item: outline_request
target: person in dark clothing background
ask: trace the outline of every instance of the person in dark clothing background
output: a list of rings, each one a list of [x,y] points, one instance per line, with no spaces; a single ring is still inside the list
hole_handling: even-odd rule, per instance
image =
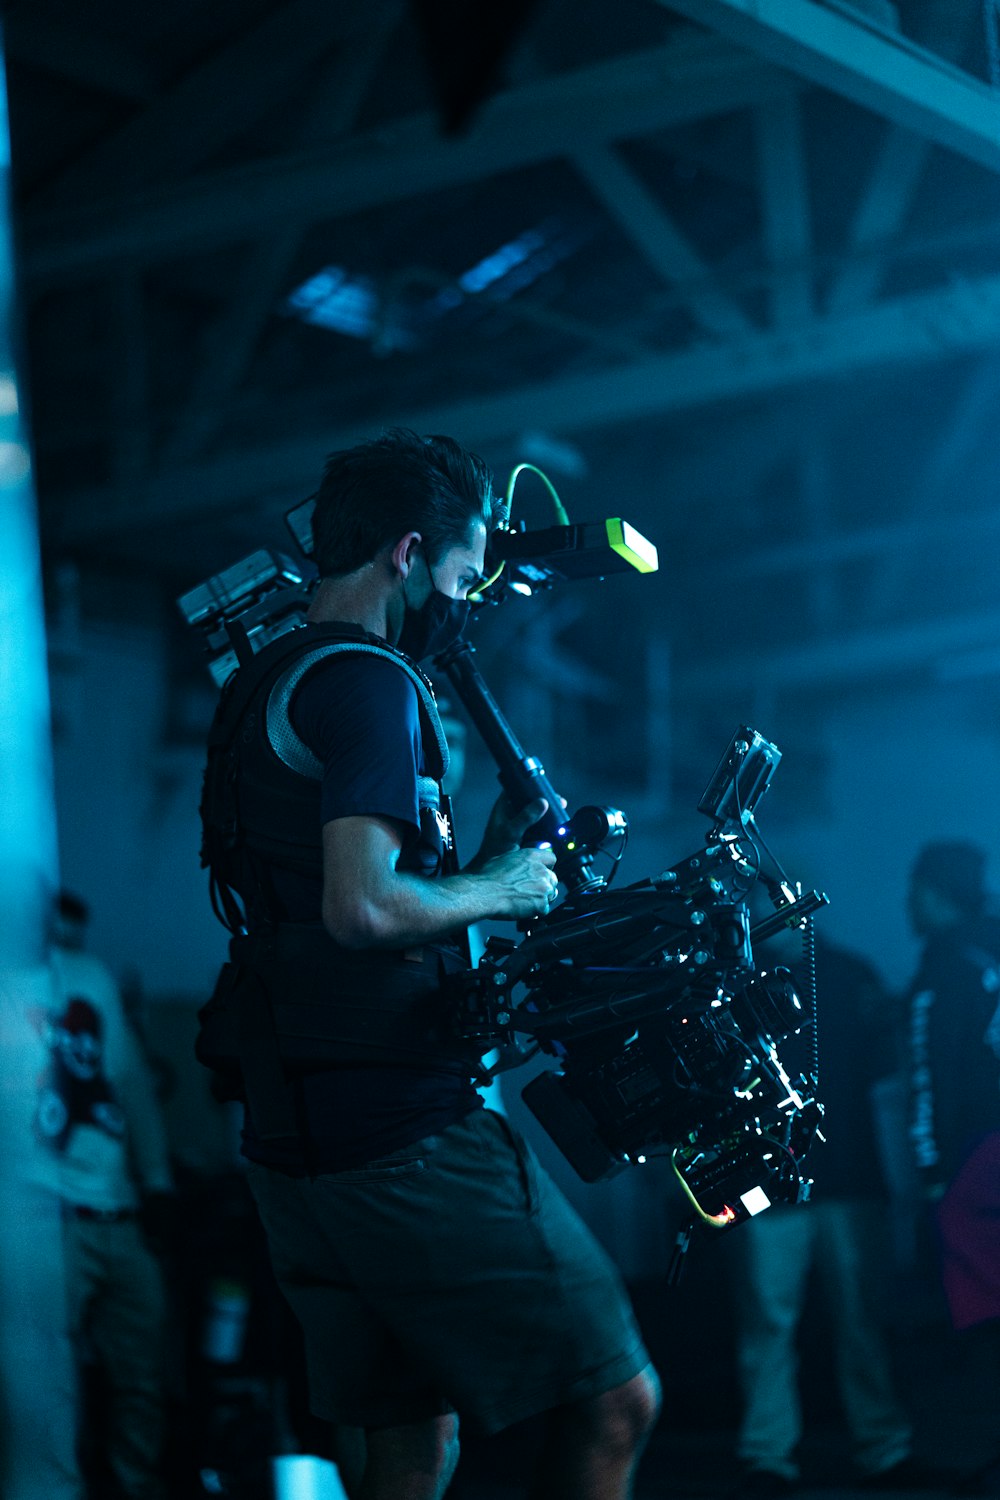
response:
[[[934,1221],[944,1295],[953,1329],[982,1342],[1000,1401],[1000,1027],[1000,920],[990,912],[985,882],[986,850],[968,840],[946,840],[924,845],[912,869],[908,901],[912,926],[924,943],[919,965],[907,995],[911,1108],[910,1135],[923,1198]],[[981,1476],[987,1494],[1000,1490],[1000,1429],[998,1433],[998,1459]]]
[[[911,1139],[926,1198],[940,1200],[984,1139],[1000,1131],[1000,1068],[990,1032],[1000,1001],[1000,920],[988,913],[984,879],[986,852],[974,844],[957,840],[931,843],[922,848],[912,869],[908,909],[915,932],[924,940],[919,966],[908,993],[912,1106]],[[954,1308],[959,1327],[972,1312]]]
[[[465,928],[477,920],[530,918],[546,911],[557,892],[551,849],[519,846],[546,806],[496,803],[479,854],[459,872],[442,780],[448,755],[431,687],[416,665],[459,636],[467,611],[466,596],[482,576],[489,533],[505,519],[484,464],[452,440],[398,430],[329,458],[317,497],[312,530],[320,579],[305,627],[269,645],[227,683],[212,735],[203,811],[206,857],[237,936],[215,995],[204,1013],[199,1056],[216,1067],[238,1073],[247,1105],[243,1149],[280,1286],[305,1330],[312,1406],[319,1416],[366,1432],[364,1473],[344,1476],[361,1500],[437,1500],[457,1462],[457,1412],[488,1432],[533,1414],[549,1412],[536,1489],[549,1500],[623,1500],[658,1402],[656,1381],[615,1269],[503,1117],[485,1109],[473,1083],[476,1057],[447,1033],[441,977],[466,965]]]
[[[881,1315],[883,1299],[880,1273],[886,1262],[885,1187],[876,1143],[871,1088],[891,1067],[892,1014],[885,988],[868,961],[815,935],[818,1024],[782,1045],[782,1059],[792,1076],[818,1068],[825,1140],[809,1158],[816,1182],[811,1201],[803,1207],[773,1206],[743,1225],[735,1251],[738,1260],[737,1347],[744,1406],[736,1450],[744,1468],[740,1496],[791,1496],[799,1482],[798,1446],[802,1435],[797,1342],[812,1267],[819,1271],[829,1310],[835,1370],[853,1456],[865,1487],[884,1490],[917,1488],[933,1479],[911,1458],[911,1424],[895,1393]],[[767,966],[789,966],[803,995],[810,988],[800,933],[788,930],[760,947],[760,958]],[[755,918],[760,919],[772,910],[760,889],[752,899]]]

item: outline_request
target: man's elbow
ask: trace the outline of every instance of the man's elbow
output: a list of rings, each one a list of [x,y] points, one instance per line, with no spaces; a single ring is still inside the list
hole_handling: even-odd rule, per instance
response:
[[[324,902],[323,921],[325,929],[338,945],[349,950],[359,950],[384,946],[391,936],[384,915],[374,903],[360,898],[350,901]]]

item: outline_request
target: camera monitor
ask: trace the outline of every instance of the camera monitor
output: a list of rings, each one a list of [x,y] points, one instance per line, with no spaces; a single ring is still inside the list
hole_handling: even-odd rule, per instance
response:
[[[727,825],[746,826],[755,806],[766,789],[781,758],[781,753],[775,745],[747,726],[740,726],[723,756],[698,805],[698,811],[711,818],[719,829]]]

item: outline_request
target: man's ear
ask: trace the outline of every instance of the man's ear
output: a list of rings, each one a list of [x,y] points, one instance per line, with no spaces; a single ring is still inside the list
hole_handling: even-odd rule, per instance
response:
[[[413,562],[415,552],[422,542],[422,537],[420,533],[412,531],[405,534],[392,549],[391,558],[394,568],[404,580],[408,575]]]

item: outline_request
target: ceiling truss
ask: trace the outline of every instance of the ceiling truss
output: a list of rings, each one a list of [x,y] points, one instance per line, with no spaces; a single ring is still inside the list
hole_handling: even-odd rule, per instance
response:
[[[538,427],[575,432],[840,375],[887,363],[917,362],[1000,345],[1000,274],[889,302],[838,319],[824,318],[798,328],[757,334],[728,344],[700,346],[680,354],[656,356],[592,373],[530,384],[495,397],[458,400],[446,406],[397,413],[395,419],[422,431],[458,431],[480,446]],[[147,523],[154,524],[196,513],[202,507],[236,508],[255,496],[295,497],[314,480],[327,451],[359,441],[370,433],[371,422],[355,427],[325,428],[312,434],[156,475],[143,486],[142,511]],[[135,512],[134,492],[113,493],[104,486],[66,495],[60,538],[67,544],[117,529]]]
[[[24,204],[22,265],[30,298],[81,288],[108,301],[115,370],[113,461],[107,482],[67,484],[48,498],[54,536],[64,548],[92,545],[139,517],[150,528],[294,500],[308,490],[327,451],[367,436],[382,419],[457,434],[482,447],[540,428],[563,436],[840,380],[862,371],[986,354],[1000,348],[1000,274],[954,273],[941,251],[939,283],[902,294],[892,276],[901,255],[922,240],[910,224],[931,164],[942,151],[993,174],[1000,171],[1000,94],[959,65],[976,20],[976,6],[924,0],[912,38],[841,0],[655,0],[674,29],[664,44],[542,75],[535,63],[482,107],[466,134],[445,139],[430,111],[359,130],[359,119],[404,6],[391,0],[359,10],[318,0],[284,0],[163,89],[151,68],[123,47],[33,19],[11,20],[11,51],[36,67],[98,87],[132,107],[128,121],[64,163]],[[527,292],[499,308],[510,323],[568,339],[562,370],[543,379],[512,378],[494,392],[388,405],[360,420],[333,420],[339,389],[318,382],[282,398],[246,389],[256,354],[309,232],[434,195],[456,194],[484,181],[553,164],[566,170],[658,288],[627,322]],[[762,673],[775,689],[798,682],[807,658],[824,671],[862,673],[909,661],[926,638],[908,625],[878,641],[878,631],[906,597],[913,557],[938,534],[937,503],[987,420],[996,385],[992,368],[970,376],[966,402],[932,454],[907,521],[846,529],[837,514],[835,462],[822,430],[809,427],[791,443],[802,534],[724,563],[736,575],[762,579],[803,571],[816,652],[773,652]],[[672,132],[739,114],[750,138],[757,240],[729,260],[697,235],[641,147],[652,139],[669,165]],[[196,256],[229,255],[235,268],[175,404],[155,431],[153,384],[144,352],[153,275]],[[881,121],[833,256],[821,237],[822,154],[809,121],[820,88]],[[314,89],[302,144],[224,167],[216,161],[308,76]],[[833,644],[847,607],[838,568],[863,558],[880,564],[865,600],[870,633],[856,632],[839,658]],[[388,277],[388,294],[448,289],[451,273],[411,252]],[[682,309],[687,342],[662,347],[644,314]],[[979,647],[997,622],[989,612],[956,621],[956,640]],[[235,441],[262,399],[281,436]],[[70,417],[51,432],[55,449],[77,440]],[[999,225],[987,216],[968,232],[996,244]],[[268,77],[265,94],[236,86],[246,76]],[[731,682],[731,666],[717,662],[705,681]],[[994,525],[985,511],[967,522],[970,536]],[[703,161],[723,152],[716,137],[703,143]]]

